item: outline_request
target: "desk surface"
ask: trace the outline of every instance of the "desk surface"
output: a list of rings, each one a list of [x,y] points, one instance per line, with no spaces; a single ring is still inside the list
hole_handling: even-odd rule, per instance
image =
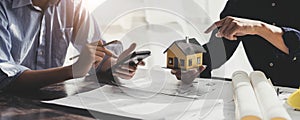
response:
[[[14,120],[18,119],[23,120],[32,120],[41,119],[45,120],[62,119],[66,120],[70,119],[75,120],[73,119],[80,120],[89,120],[94,119],[87,110],[83,110],[63,107],[58,106],[54,106],[46,105],[39,102],[42,100],[50,100],[65,97],[76,93],[75,92],[71,93],[67,91],[71,89],[74,84],[66,83],[61,83],[57,84],[38,90],[29,92],[17,93],[0,93],[0,120]],[[82,81],[84,85],[89,86],[88,88],[82,86],[81,92],[86,91],[92,89],[93,85],[91,81],[85,80],[87,81]]]
[[[76,84],[71,81],[63,83],[50,86],[37,91],[28,92],[20,93],[0,93],[0,108],[1,112],[0,116],[0,120],[20,119],[25,120],[30,120],[41,119],[45,120],[62,119],[66,119],[87,120],[96,119],[93,117],[97,114],[96,118],[111,119],[113,120],[118,119],[133,119],[131,118],[104,113],[89,113],[92,112],[87,110],[81,109],[77,109],[69,107],[64,107],[56,105],[51,105],[43,104],[39,101],[44,100],[52,100],[65,97],[75,95],[73,94],[81,93],[95,89],[100,87],[99,84],[95,84],[94,78],[87,77],[85,80],[76,80]],[[230,103],[231,107],[225,106],[224,109],[232,109],[233,106]]]

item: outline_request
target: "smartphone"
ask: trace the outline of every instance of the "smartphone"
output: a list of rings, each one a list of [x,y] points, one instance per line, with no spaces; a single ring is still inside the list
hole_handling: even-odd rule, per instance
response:
[[[132,66],[133,66],[140,61],[141,61],[146,58],[150,56],[151,55],[151,51],[136,51],[134,52],[123,59],[121,60],[117,63],[111,67],[113,69],[118,67],[123,64],[128,64]]]
[[[120,66],[121,65],[126,64],[134,66],[135,65],[140,61],[141,61],[146,58],[150,56],[151,54],[151,52],[149,51],[136,51],[134,52],[118,62],[110,68],[105,72],[107,76],[108,75],[112,75],[113,70]],[[118,79],[111,76],[107,78],[110,78],[105,80],[99,81],[101,83],[113,85],[115,86],[119,86],[119,81],[114,79]],[[98,78],[99,80],[101,79],[99,78]],[[103,75],[102,76],[103,78]]]

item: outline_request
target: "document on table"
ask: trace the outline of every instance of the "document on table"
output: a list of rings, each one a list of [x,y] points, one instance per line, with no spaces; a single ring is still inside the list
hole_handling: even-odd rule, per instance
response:
[[[119,88],[112,86],[105,86],[98,89],[91,91],[64,98],[51,101],[42,101],[45,103],[60,105],[91,110],[99,112],[140,119],[185,119],[190,118],[199,119],[203,118],[220,119],[233,119],[235,116],[225,116],[231,114],[223,114],[225,110],[223,109],[228,109],[230,107],[224,107],[225,102],[229,102],[229,106],[233,106],[232,101],[224,101],[224,99],[192,99],[161,94],[151,95],[154,93],[143,91],[138,91],[134,89],[128,88]],[[134,94],[135,96],[131,96]]]
[[[184,85],[170,74],[163,75],[164,73],[160,71],[151,71],[152,76],[142,76],[146,74],[139,74],[134,80],[128,81],[123,81],[123,86],[119,87],[106,85],[100,88],[87,92],[78,94],[64,98],[50,101],[41,101],[44,103],[66,106],[91,110],[99,112],[140,119],[206,119],[234,119],[234,107],[232,95],[232,88],[231,83],[227,81],[208,79],[197,78],[192,85]]]
[[[232,87],[230,82],[222,80],[208,79],[200,78],[196,78],[192,84],[184,84],[179,80],[177,80],[175,76],[170,74],[170,71],[160,68],[153,68],[155,69],[145,70],[141,70],[137,71],[136,76],[131,80],[125,80],[121,81],[122,85],[122,86],[139,90],[144,91],[169,95],[175,96],[179,96],[188,98],[199,99],[206,97],[208,95],[212,95],[212,93],[221,93],[219,92],[225,89],[230,89],[230,91]],[[225,97],[229,97],[226,99],[232,99],[232,94],[229,95]]]
[[[53,104],[77,108],[87,109],[98,112],[133,118],[144,119],[212,119],[217,120],[222,119],[226,119],[230,120],[235,119],[235,111],[233,97],[232,83],[228,81],[209,79],[197,78],[192,86],[183,84],[171,75],[166,74],[170,72],[156,71],[148,71],[147,74],[141,74],[137,73],[136,77],[132,80],[128,81],[122,81],[123,86],[119,87],[107,85],[91,91],[78,94],[64,98],[50,101],[41,101],[44,103]],[[300,112],[294,110],[288,107],[287,111],[293,119],[299,119],[300,115]],[[284,101],[291,92],[283,93],[278,97]]]

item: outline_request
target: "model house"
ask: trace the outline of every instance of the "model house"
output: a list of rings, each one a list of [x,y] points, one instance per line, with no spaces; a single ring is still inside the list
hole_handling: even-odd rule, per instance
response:
[[[207,52],[205,50],[198,42],[195,38],[187,38],[184,40],[180,40],[176,41],[167,48],[164,52],[165,53],[167,53],[167,68],[176,69],[180,69],[187,70],[189,69],[198,67],[202,65],[202,61],[203,53]]]

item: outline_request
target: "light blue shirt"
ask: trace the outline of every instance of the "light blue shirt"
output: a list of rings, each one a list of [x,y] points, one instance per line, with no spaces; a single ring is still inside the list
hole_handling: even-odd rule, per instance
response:
[[[4,88],[15,79],[23,72],[28,69],[37,70],[61,66],[63,65],[69,43],[72,43],[80,52],[81,45],[101,39],[100,32],[96,23],[91,17],[88,11],[84,8],[83,3],[86,0],[61,0],[59,4],[50,6],[44,11],[37,7],[32,5],[32,0],[0,0],[0,78],[0,90]]]

